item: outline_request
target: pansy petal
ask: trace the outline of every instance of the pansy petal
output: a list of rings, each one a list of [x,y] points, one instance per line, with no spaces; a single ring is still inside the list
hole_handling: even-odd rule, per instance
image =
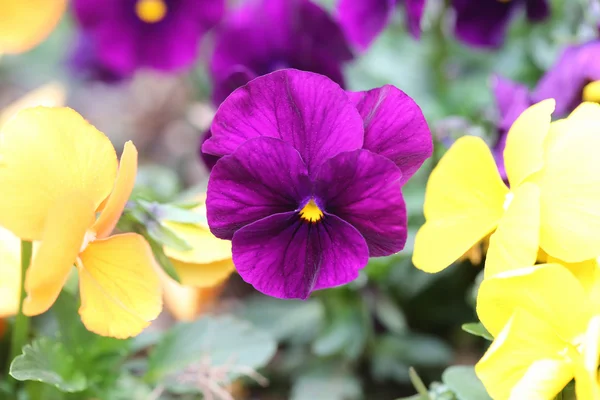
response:
[[[515,188],[525,181],[528,177],[542,168],[544,164],[544,143],[550,127],[552,113],[555,107],[555,101],[552,99],[548,99],[534,105],[525,110],[517,119],[509,130],[506,140],[506,146],[504,150],[504,161],[506,171],[511,187]]]
[[[64,194],[77,191],[82,193],[93,202],[95,208],[99,206],[112,190],[116,174],[117,162],[114,148],[108,138],[82,118],[78,113],[68,108],[50,108],[38,107],[22,111],[4,125],[0,133],[0,185],[2,192],[0,199],[0,224],[26,240],[40,240],[49,211]]]
[[[300,154],[311,175],[322,162],[342,152],[362,148],[364,132],[362,119],[356,109],[340,86],[324,76],[312,73],[290,69],[285,69],[257,78],[232,93],[221,105],[216,114],[211,127],[212,136],[203,146],[203,152],[220,156],[232,154],[237,148],[249,139],[260,137],[269,137],[281,139],[294,147]]]
[[[584,88],[582,97],[584,101],[591,102],[600,102],[600,80],[597,80],[586,85]]]
[[[2,278],[0,281],[0,308],[0,318],[3,318],[15,315],[18,311],[20,296],[21,272],[20,239],[9,231],[0,227],[0,275]]]
[[[341,0],[337,6],[338,12],[338,18],[349,40],[354,43],[363,50],[367,49],[371,43],[386,26],[389,22],[395,8],[396,0],[369,0],[365,1],[345,0]]]
[[[570,263],[582,261],[596,257],[600,252],[600,215],[597,211],[600,200],[600,164],[598,160],[597,150],[600,146],[600,125],[594,120],[568,118],[553,124],[555,133],[549,139],[546,145],[546,164],[540,181],[542,197],[540,246],[550,255]]]
[[[495,232],[491,237],[486,259],[485,270],[485,277],[489,277],[504,271],[534,265],[537,259],[539,247],[540,213],[540,190],[535,184],[525,183],[516,189],[513,197]]]
[[[407,235],[406,209],[400,186],[402,173],[389,159],[366,150],[341,153],[323,164],[318,173],[315,181],[316,195],[323,203],[326,212],[336,215],[356,228],[365,239],[369,247],[369,255],[373,257],[390,255],[402,250],[405,244]]]
[[[403,176],[401,183],[405,183],[419,168],[425,160],[431,156],[433,148],[432,138],[424,116],[418,105],[406,94],[392,85],[388,85],[362,93],[361,96],[352,96],[351,99],[355,102],[364,121],[365,135],[363,148],[386,157],[393,161],[402,171]]]
[[[80,256],[79,270],[81,305],[79,312],[87,329],[100,335],[121,338],[125,338],[137,335],[160,313],[162,306],[160,283],[154,258],[150,247],[143,237],[132,232],[92,242]]]
[[[49,209],[41,243],[26,274],[25,289],[27,296],[23,305],[23,312],[27,315],[37,315],[47,311],[57,298],[73,267],[83,242],[86,231],[92,224],[94,219],[94,204],[82,193],[74,192],[69,195],[58,199],[54,205]]]
[[[598,371],[600,352],[600,316],[596,316],[591,319],[584,337],[582,346],[583,356],[583,366],[578,362],[575,378],[577,399],[581,399],[600,400],[600,384]]]
[[[218,285],[210,288],[199,288],[179,284],[161,271],[161,278],[163,286],[164,303],[166,307],[176,320],[181,321],[192,321],[198,317],[202,312],[210,308],[215,302],[224,287]]]
[[[569,120],[579,119],[584,120],[600,122],[600,104],[592,102],[582,102],[578,107],[574,109],[568,117]]]
[[[508,189],[501,180],[492,156],[488,147],[481,138],[466,136],[457,140],[440,161],[432,173],[427,184],[424,212],[427,220],[417,234],[413,256],[413,262],[416,267],[427,272],[437,272],[445,268],[458,259],[474,245],[495,229],[504,212],[503,206]]]
[[[0,53],[20,53],[29,50],[38,44],[48,36],[57,24],[65,11],[67,4],[67,0],[21,0],[17,1],[3,1],[0,5],[0,15],[2,15],[2,24],[0,24]]]
[[[207,264],[224,260],[231,259],[231,245],[230,241],[220,239],[215,237],[207,228],[193,224],[187,224],[168,222],[164,222],[165,226],[190,245],[191,249],[183,251],[167,247],[164,248],[165,254],[170,258],[178,260],[185,263]]]
[[[213,287],[225,281],[235,270],[235,268],[230,254],[230,258],[203,264],[186,263],[176,259],[170,259],[179,276],[181,283],[184,285],[200,288],[204,288]]]
[[[306,299],[313,290],[343,285],[355,279],[358,275],[358,271],[368,263],[368,247],[361,235],[354,227],[333,215],[327,215],[317,223],[303,222],[295,212],[288,212],[267,217],[241,229],[233,236],[233,259],[238,272],[242,278],[264,294],[280,298],[295,298]]]
[[[518,4],[514,1],[480,0],[475,1],[471,0],[452,0],[451,3],[456,14],[455,31],[456,36],[462,41],[472,46],[479,47],[498,47],[503,43],[507,25],[514,7]]]
[[[523,309],[548,323],[556,333],[567,342],[585,330],[587,322],[583,316],[587,315],[587,310],[582,305],[588,303],[584,288],[569,270],[558,264],[546,264],[538,266],[530,267],[507,271],[485,279],[479,289],[477,301],[477,314],[484,325],[493,336],[497,335],[518,307]],[[556,295],[561,293],[565,296]]]
[[[542,400],[553,399],[566,385],[573,377],[573,369],[566,354],[569,344],[562,340],[552,331],[552,327],[543,320],[525,311],[518,309],[494,341],[484,356],[476,365],[475,371],[492,398],[497,399],[519,400],[523,399],[532,400]]]
[[[97,233],[97,238],[105,238],[114,230],[134,188],[137,171],[137,150],[131,141],[125,142],[125,144],[113,190],[108,199],[99,217],[91,229]]]
[[[217,237],[223,239],[231,239],[236,230],[248,224],[273,214],[296,210],[304,197],[308,195],[310,190],[306,167],[297,151],[289,144],[278,139],[264,137],[252,139],[235,151],[235,153],[218,161],[210,176],[207,192],[207,216],[211,231]]]
[[[66,88],[61,84],[57,82],[51,82],[33,90],[1,110],[0,115],[0,127],[20,111],[24,109],[38,106],[53,107],[59,107],[64,105],[66,98]]]

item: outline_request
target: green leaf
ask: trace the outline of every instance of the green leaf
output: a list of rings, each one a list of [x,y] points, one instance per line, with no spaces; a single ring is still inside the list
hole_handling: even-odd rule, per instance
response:
[[[363,398],[361,383],[355,376],[345,372],[338,371],[328,368],[316,368],[307,373],[302,375],[294,382],[291,395],[291,400],[313,400],[317,399],[338,400],[357,400]]]
[[[187,368],[190,364],[205,361],[212,367],[227,365],[230,379],[240,375],[239,369],[257,369],[267,364],[274,355],[277,347],[276,343],[270,335],[257,329],[248,322],[228,317],[215,317],[207,316],[191,323],[185,323],[177,325],[164,335],[162,339],[152,351],[150,355],[146,380],[153,382],[162,379],[166,376],[179,372]]]
[[[24,346],[23,350],[23,354],[15,358],[11,364],[10,369],[10,375],[20,381],[27,381],[29,380],[43,382],[53,386],[64,392],[79,392],[85,390],[87,386],[87,382],[85,377],[79,370],[74,357],[71,356],[63,343],[59,342],[44,337],[34,341],[31,345]]]
[[[481,337],[491,341],[494,339],[493,337],[481,323],[482,322],[474,322],[470,323],[466,323],[461,326],[462,330],[463,330],[473,335]]]
[[[379,295],[376,300],[375,305],[375,313],[381,323],[391,332],[399,334],[405,333],[407,329],[407,323],[404,314],[397,304],[387,295]]]
[[[155,202],[150,202],[143,200],[139,200],[138,202],[146,212],[153,216],[155,220],[162,222],[167,221],[182,223],[196,224],[205,221],[202,215],[189,209],[183,207],[189,207],[189,204],[184,204],[182,208],[173,204],[162,204]]]
[[[175,234],[172,230],[156,221],[149,221],[146,225],[146,229],[149,236],[158,243],[178,251],[187,251],[193,249],[186,241]]]
[[[147,240],[152,250],[156,260],[167,275],[176,281],[180,283],[180,278],[172,263],[169,259],[165,254],[163,248],[160,244],[150,237],[146,237]]]
[[[491,400],[491,398],[483,385],[476,375],[473,366],[452,366],[445,370],[442,376],[442,380],[445,385],[455,393],[456,397],[460,400]]]

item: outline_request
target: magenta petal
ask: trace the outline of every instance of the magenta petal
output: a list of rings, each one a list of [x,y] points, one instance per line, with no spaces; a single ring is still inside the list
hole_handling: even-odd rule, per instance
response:
[[[255,79],[232,93],[220,106],[215,116],[211,129],[213,136],[203,145],[203,151],[212,155],[222,156],[230,154],[247,140],[258,137],[271,137],[280,139],[294,146],[306,164],[310,174],[326,160],[344,151],[354,150],[362,147],[364,132],[360,115],[343,90],[335,83],[325,76],[291,69],[283,69]]]
[[[313,290],[343,285],[355,279],[359,272],[368,262],[368,249],[364,239],[356,229],[336,216],[326,215],[321,221],[314,223],[303,222],[294,211],[270,216],[240,229],[234,236],[232,244],[233,260],[239,274],[247,282],[263,293],[274,297],[307,299]]]
[[[310,194],[310,186],[307,175],[307,170],[298,153],[292,146],[278,139],[270,138],[255,138],[242,145],[231,155],[220,159],[213,168],[209,179],[206,202],[208,222],[212,233],[221,239],[231,239],[237,230],[249,224],[273,214],[296,210],[302,200]]]
[[[396,4],[396,0],[341,0],[338,5],[338,18],[349,40],[355,43],[363,50],[367,48],[375,38],[388,24],[394,10]]]
[[[370,256],[374,257],[391,255],[403,249],[406,241],[407,233],[407,224],[406,209],[400,186],[402,174],[399,168],[387,158],[365,150],[360,150],[340,154],[323,164],[317,175],[315,184],[317,197],[321,199],[327,212],[336,215],[352,225],[360,232],[367,242]]]
[[[405,183],[420,167],[425,160],[431,156],[433,147],[431,134],[424,116],[419,106],[405,93],[393,86],[387,85],[367,92],[357,93],[350,96],[355,103],[364,121],[365,133],[364,148],[378,154],[385,156],[394,162],[402,171],[403,176],[401,184]]]
[[[515,8],[518,7],[520,2],[516,1],[482,0],[452,0],[452,6],[456,13],[455,32],[457,37],[462,41],[472,46],[479,47],[499,47],[503,42],[508,23]]]

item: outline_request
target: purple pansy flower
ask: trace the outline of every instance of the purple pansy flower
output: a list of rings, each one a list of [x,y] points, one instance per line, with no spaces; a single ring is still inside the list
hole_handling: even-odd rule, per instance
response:
[[[207,194],[208,221],[212,232],[219,238],[232,240],[233,260],[241,277],[261,292],[279,298],[307,298],[313,290],[342,285],[356,278],[371,256],[386,256],[400,251],[406,242],[406,211],[400,185],[431,155],[432,146],[430,133],[419,108],[407,95],[391,86],[362,93],[347,93],[325,76],[286,68],[258,78],[233,92],[219,107],[211,128],[212,137],[204,143],[204,152],[222,157],[211,172]]]
[[[540,21],[546,18],[550,12],[550,7],[547,0],[452,0],[451,4],[456,13],[455,34],[460,40],[474,47],[498,47],[502,45],[509,21],[518,10],[525,8],[528,19],[532,21]]]
[[[390,20],[398,0],[340,0],[338,4],[338,17],[347,37],[361,49],[366,49],[381,31],[386,27]],[[417,39],[420,35],[420,24],[425,5],[425,0],[404,0],[406,11],[406,23],[411,34]]]
[[[96,54],[86,60],[94,60],[100,63],[100,67],[117,76],[130,77],[137,68],[146,67],[164,71],[174,71],[191,65],[196,58],[199,42],[205,32],[219,21],[224,11],[224,0],[74,0],[74,14],[87,40],[92,41],[88,45],[80,47],[81,51],[95,50]]]
[[[582,100],[583,92],[584,87],[589,83],[600,80],[600,40],[596,40],[582,45],[569,47],[564,50],[555,64],[542,78],[538,83],[532,94],[532,101],[537,102],[547,98],[554,98],[556,101],[556,115],[565,116],[580,104]]]
[[[342,86],[344,82],[342,68],[344,62],[351,60],[353,56],[340,27],[323,9],[308,0],[250,0],[237,10],[229,14],[225,19],[216,33],[214,53],[211,62],[211,73],[214,85],[213,98],[215,104],[219,104],[234,90],[258,76],[266,74],[282,68],[295,68],[325,75]]]

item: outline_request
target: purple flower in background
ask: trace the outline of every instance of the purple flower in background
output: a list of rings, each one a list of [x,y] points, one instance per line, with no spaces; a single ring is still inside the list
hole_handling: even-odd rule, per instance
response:
[[[341,85],[344,83],[342,68],[344,62],[351,60],[353,56],[341,29],[326,11],[308,0],[249,0],[239,9],[231,13],[222,23],[215,37],[215,46],[211,64],[211,71],[214,87],[213,97],[215,104],[219,104],[234,90],[258,76],[266,74],[282,68],[292,68],[319,73],[328,77]]]
[[[363,93],[348,94],[325,76],[286,68],[258,78],[233,92],[219,107],[211,128],[212,136],[203,146],[204,152],[222,157],[216,164],[210,176],[207,194],[208,221],[212,232],[219,238],[232,240],[233,260],[241,277],[264,294],[282,298],[307,298],[312,291],[345,284],[356,278],[371,256],[386,256],[400,251],[406,242],[406,211],[400,185],[431,155],[432,146],[430,133],[419,108],[410,98],[396,88],[389,86]]]
[[[498,139],[492,151],[501,176],[506,182],[507,178],[504,163],[504,149],[506,145],[506,138],[510,128],[523,111],[533,104],[530,98],[529,90],[526,86],[495,75],[493,83],[493,90],[499,114],[499,120],[497,125],[498,133]]]
[[[460,40],[474,47],[498,47],[502,45],[509,21],[520,9],[524,8],[530,21],[541,21],[549,15],[550,11],[549,0],[452,0],[451,4],[456,13],[455,34]]]
[[[340,22],[344,29],[349,40],[356,44],[361,49],[366,49],[376,37],[387,25],[391,18],[398,0],[340,0],[338,4],[338,15]],[[420,35],[420,24],[425,5],[425,0],[404,0],[406,11],[406,23],[411,34],[417,39]]]
[[[74,0],[74,14],[89,44],[80,47],[79,52],[93,51],[96,53],[92,56],[74,54],[75,58],[79,57],[87,61],[83,66],[89,66],[89,60],[100,63],[97,68],[107,71],[111,74],[122,77],[129,77],[139,68],[145,67],[165,71],[174,71],[192,65],[196,58],[199,43],[204,33],[219,21],[224,10],[224,0]]]
[[[564,50],[555,64],[542,78],[538,83],[532,94],[532,101],[537,102],[547,98],[554,98],[556,101],[556,114],[562,116],[567,115],[582,102],[584,88],[587,84],[600,80],[600,40],[596,40],[582,45],[569,47]]]

